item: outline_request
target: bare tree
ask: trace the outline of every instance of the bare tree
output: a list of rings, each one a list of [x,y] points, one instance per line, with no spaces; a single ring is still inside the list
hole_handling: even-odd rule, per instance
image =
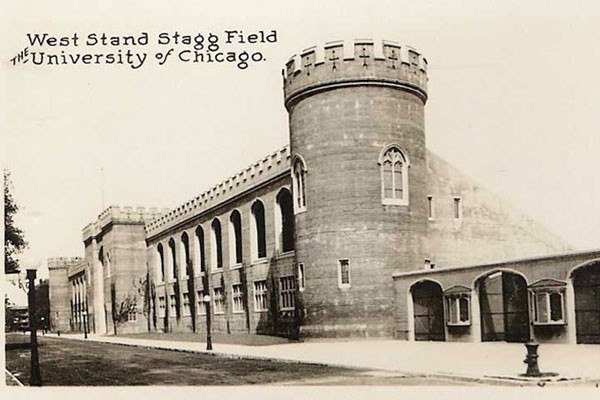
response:
[[[131,296],[130,294],[125,295],[120,301],[117,300],[115,283],[113,282],[111,285],[111,300],[112,312],[113,330],[115,335],[119,334],[118,333],[118,326],[125,322],[127,322],[131,313],[137,312],[137,296],[135,295]]]

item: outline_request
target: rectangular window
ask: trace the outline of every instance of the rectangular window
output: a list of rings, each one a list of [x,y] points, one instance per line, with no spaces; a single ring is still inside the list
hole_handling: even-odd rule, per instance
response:
[[[135,304],[131,306],[128,312],[128,320],[129,322],[133,322],[137,321],[137,307]]]
[[[267,289],[266,280],[259,281],[254,281],[254,293],[255,311],[268,311],[267,304]]]
[[[300,291],[303,291],[305,288],[305,280],[304,265],[305,264],[301,263],[299,264],[298,265],[298,287]]]
[[[530,299],[532,303],[533,315],[533,320],[534,324],[541,325],[564,324],[564,291],[548,289],[549,290],[540,290],[531,291],[531,295]]]
[[[341,288],[347,288],[351,286],[351,281],[349,261],[348,259],[340,259],[338,266],[338,286]]]
[[[428,216],[429,220],[431,220],[435,219],[435,212],[433,196],[429,196],[427,197],[428,201]]]
[[[175,316],[176,314],[176,299],[175,295],[171,295],[169,301],[170,299],[169,304],[170,308],[171,316]]]
[[[470,325],[470,297],[467,295],[458,295],[454,294],[446,297],[446,319],[447,325],[452,326],[459,326]]]
[[[197,290],[197,311],[199,315],[206,315],[206,306],[204,302],[204,292],[203,290],[199,290],[198,292]]]
[[[296,280],[294,276],[286,276],[280,278],[280,310],[291,310],[295,308],[295,282]]]
[[[164,317],[165,315],[166,304],[164,295],[163,297],[162,295],[160,298],[159,296],[159,317]]]
[[[462,217],[462,209],[461,198],[457,197],[456,196],[453,200],[453,204],[454,216],[455,219],[461,219]]]
[[[222,287],[218,287],[213,289],[213,297],[214,313],[217,314],[223,314],[224,312],[224,290]]]
[[[190,315],[190,302],[189,293],[184,293],[183,296],[183,315]]]
[[[233,313],[243,313],[244,311],[243,296],[242,285],[240,284],[235,284],[233,285],[232,286],[232,297]]]

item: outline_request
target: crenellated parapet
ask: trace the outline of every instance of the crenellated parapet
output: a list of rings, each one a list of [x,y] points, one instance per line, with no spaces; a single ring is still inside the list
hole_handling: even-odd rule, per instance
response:
[[[54,258],[49,258],[47,261],[47,265],[49,270],[63,269],[67,269],[76,266],[84,261],[84,259],[80,257],[56,257]]]
[[[208,190],[147,224],[146,229],[149,238],[177,224],[197,216],[205,211],[221,204],[228,200],[262,184],[279,175],[288,172],[290,167],[290,153],[289,146],[285,146],[252,164],[236,174],[215,185]]]
[[[359,39],[351,41],[341,41],[329,42],[321,46],[313,46],[290,58],[282,72],[284,81],[285,106],[288,110],[299,100],[316,92],[350,86],[373,85],[399,87],[420,97],[425,104],[427,97],[427,60],[415,49],[411,47],[384,40]]]
[[[140,207],[120,206],[112,205],[98,215],[97,220],[85,226],[82,231],[83,239],[86,240],[91,237],[95,236],[101,232],[103,228],[111,224],[119,223],[120,224],[145,224],[163,215],[169,211],[169,209],[152,207]]]

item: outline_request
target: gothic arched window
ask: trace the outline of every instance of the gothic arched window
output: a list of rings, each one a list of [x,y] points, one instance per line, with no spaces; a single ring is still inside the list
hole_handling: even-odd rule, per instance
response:
[[[300,156],[296,156],[293,161],[292,174],[293,187],[294,197],[294,208],[295,214],[306,210],[306,166],[303,160]]]
[[[382,203],[394,205],[408,205],[408,169],[409,163],[404,151],[398,145],[390,145],[383,150],[379,162],[381,169]]]

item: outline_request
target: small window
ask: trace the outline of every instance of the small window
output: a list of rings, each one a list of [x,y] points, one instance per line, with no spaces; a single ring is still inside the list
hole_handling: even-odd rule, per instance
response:
[[[204,290],[200,290],[196,292],[197,294],[197,310],[199,315],[206,315],[206,305],[204,302]]]
[[[434,200],[433,196],[429,196],[427,197],[428,203],[428,219],[430,220],[434,220],[435,218],[435,211]]]
[[[305,264],[301,263],[299,264],[298,265],[298,287],[300,291],[303,291],[305,288],[305,280],[304,265]]]
[[[350,269],[349,260],[345,259],[341,259],[343,260],[339,260],[338,269],[338,284],[339,288],[348,288],[351,286],[351,282]]]
[[[267,298],[267,289],[266,280],[259,281],[254,281],[254,291],[255,311],[259,312],[268,310],[267,305],[268,307]]]
[[[128,320],[129,322],[133,322],[137,321],[137,306],[134,302],[129,309],[128,314]]]
[[[176,313],[176,300],[175,295],[172,295],[171,294],[169,303],[170,307],[171,315],[175,315]]]
[[[188,293],[184,293],[183,296],[183,315],[190,315],[190,300],[189,295]]]
[[[463,286],[459,286],[458,285],[450,288],[444,292],[446,317],[446,323],[449,327],[456,326],[467,326],[471,324],[471,319],[470,288]]]
[[[224,294],[224,290],[222,287],[218,287],[213,289],[213,294],[214,313],[217,314],[224,314],[224,301],[225,303]]]
[[[532,321],[534,325],[560,325],[565,324],[565,297],[566,283],[550,279],[544,279],[529,286],[531,313]]]
[[[295,307],[295,282],[296,280],[294,276],[286,276],[280,278],[280,310],[293,310]]]
[[[462,205],[461,198],[459,197],[454,197],[453,202],[453,207],[454,219],[462,219]]]
[[[161,296],[160,298],[159,296],[159,317],[164,317],[165,315],[166,306],[165,297]]]
[[[243,313],[244,311],[243,296],[242,285],[240,284],[235,284],[233,285],[232,286],[232,297],[233,313]]]

